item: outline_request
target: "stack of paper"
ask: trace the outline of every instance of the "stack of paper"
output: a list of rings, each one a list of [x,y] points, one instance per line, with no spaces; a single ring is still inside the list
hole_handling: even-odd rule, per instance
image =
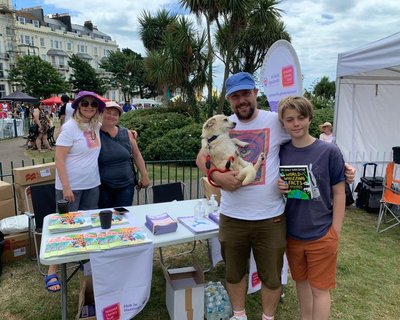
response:
[[[193,217],[195,216],[189,216],[185,217],[178,217],[179,222],[181,223],[190,230],[195,233],[199,233],[212,231],[220,229],[219,228],[219,226],[208,218],[207,217],[197,218]]]
[[[156,215],[150,216],[152,215],[146,215],[146,220],[145,224],[148,229],[154,234],[157,235],[166,233],[175,232],[177,229],[177,222],[167,213],[161,213],[163,214]]]

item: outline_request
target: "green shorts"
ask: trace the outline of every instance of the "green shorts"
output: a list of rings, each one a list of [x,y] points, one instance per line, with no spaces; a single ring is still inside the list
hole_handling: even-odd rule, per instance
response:
[[[221,244],[221,253],[225,263],[226,275],[226,281],[233,284],[240,282],[248,271],[248,267],[251,248],[252,248],[257,267],[258,275],[260,279],[266,287],[272,290],[279,288],[281,285],[281,273],[283,265],[283,257],[286,245],[286,215],[282,215],[269,219],[253,221],[242,220],[228,217],[220,214],[220,226],[219,237]]]

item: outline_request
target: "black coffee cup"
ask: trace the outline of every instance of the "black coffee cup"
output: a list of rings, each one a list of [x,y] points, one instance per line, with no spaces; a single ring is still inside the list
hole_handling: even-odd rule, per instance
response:
[[[103,210],[99,212],[100,224],[102,229],[108,229],[111,227],[112,219],[112,211],[110,210]]]
[[[64,199],[60,199],[62,200],[57,201],[57,207],[58,213],[62,214],[64,213],[68,213],[69,211],[69,202],[66,200]]]

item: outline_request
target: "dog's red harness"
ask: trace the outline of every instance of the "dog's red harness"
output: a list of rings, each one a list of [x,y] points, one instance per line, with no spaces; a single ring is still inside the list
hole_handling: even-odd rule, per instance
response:
[[[230,171],[230,167],[232,162],[234,161],[234,157],[232,156],[229,157],[224,169],[216,168],[212,168],[211,170],[211,156],[209,155],[206,156],[206,161],[207,175],[208,181],[212,186],[220,188],[221,186],[218,185],[213,181],[211,176],[213,172],[217,171],[218,172],[224,173]]]

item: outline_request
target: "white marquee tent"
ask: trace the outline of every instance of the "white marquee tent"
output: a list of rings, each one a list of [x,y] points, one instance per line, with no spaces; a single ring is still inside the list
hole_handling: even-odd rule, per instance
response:
[[[368,44],[359,48],[338,55],[336,86],[336,99],[334,129],[337,144],[341,149],[346,161],[356,166],[358,173],[357,182],[362,174],[362,163],[373,162],[378,164],[377,175],[384,176],[385,165],[392,160],[392,146],[400,146],[400,32],[385,38]],[[371,176],[372,172],[367,171],[367,175]]]

